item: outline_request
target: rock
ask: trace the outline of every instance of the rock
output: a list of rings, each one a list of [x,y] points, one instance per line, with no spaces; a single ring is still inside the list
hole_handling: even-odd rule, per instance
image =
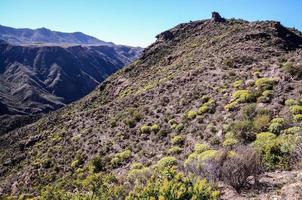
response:
[[[287,200],[301,200],[302,198],[302,182],[299,182],[295,183],[282,187],[281,191],[281,195],[282,199]]]
[[[212,16],[211,21],[214,22],[225,22],[226,20],[220,16],[221,15],[217,12],[212,12]]]
[[[164,40],[170,40],[174,38],[174,36],[172,32],[168,30],[169,31],[165,31],[156,36],[157,39]]]

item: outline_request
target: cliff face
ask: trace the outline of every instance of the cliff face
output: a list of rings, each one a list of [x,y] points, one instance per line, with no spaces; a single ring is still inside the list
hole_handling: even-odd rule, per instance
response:
[[[206,160],[212,160],[223,151],[230,151],[236,158],[226,158],[226,163],[237,163],[227,159],[241,159],[242,148],[251,148],[264,158],[263,165],[265,170],[292,169],[296,167],[289,158],[293,156],[297,146],[285,146],[289,144],[299,144],[301,129],[300,108],[291,106],[300,106],[301,80],[302,42],[301,33],[283,27],[280,23],[271,21],[251,22],[240,20],[204,20],[179,25],[158,35],[155,43],[145,49],[140,59],[107,78],[97,89],[79,101],[53,113],[47,115],[35,123],[0,137],[1,163],[2,163],[1,180],[4,193],[19,193],[23,191],[39,195],[38,186],[59,183],[59,178],[69,181],[83,175],[88,175],[92,158],[101,158],[99,172],[119,174],[117,184],[123,183],[127,191],[132,190],[125,180],[128,175],[131,163],[138,162],[143,164],[146,170],[152,171],[156,165],[162,164],[164,157],[173,164],[177,163],[179,170],[191,171],[187,164],[194,160],[198,163],[204,163],[204,154],[198,154],[198,148],[205,144],[209,154]],[[259,148],[266,144],[260,139],[268,137],[273,142],[274,150],[265,155]],[[70,187],[63,187],[63,191],[69,191]],[[42,165],[45,160],[52,165]],[[292,136],[288,137],[289,131]]]

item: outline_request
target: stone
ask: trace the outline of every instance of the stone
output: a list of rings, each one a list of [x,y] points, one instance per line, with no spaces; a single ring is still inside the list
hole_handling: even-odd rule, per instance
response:
[[[212,16],[211,21],[214,22],[225,22],[226,20],[220,16],[221,15],[217,12],[212,12]]]

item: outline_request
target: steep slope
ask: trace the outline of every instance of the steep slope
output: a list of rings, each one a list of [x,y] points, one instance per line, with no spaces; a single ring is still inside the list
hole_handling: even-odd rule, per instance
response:
[[[300,99],[301,85],[302,40],[301,33],[284,27],[280,23],[271,21],[251,22],[240,20],[225,20],[214,15],[212,19],[181,24],[158,35],[155,43],[145,49],[141,58],[108,78],[93,92],[79,101],[46,116],[35,123],[0,137],[1,185],[4,194],[22,194],[28,193],[37,195],[44,191],[54,194],[54,189],[61,190],[67,195],[66,191],[72,191],[76,194],[89,195],[89,187],[78,186],[80,180],[98,180],[96,175],[95,179],[85,179],[86,175],[94,172],[115,173],[117,178],[103,194],[112,193],[110,197],[123,199],[133,189],[133,185],[139,183],[143,185],[154,169],[178,164],[178,171],[190,172],[196,176],[205,177],[215,182],[219,180],[230,184],[238,190],[231,180],[239,176],[237,173],[247,169],[239,167],[259,164],[255,155],[261,155],[263,167],[266,171],[281,169],[294,169],[302,154],[300,143],[302,111]],[[254,196],[263,191],[279,196],[278,187],[283,187],[283,183],[277,187],[262,186],[241,195]],[[139,194],[148,190],[147,186],[134,192]],[[49,186],[41,190],[42,186],[56,184],[49,192]],[[248,165],[239,163],[254,158]],[[247,175],[258,175],[256,168],[252,173]],[[222,197],[227,196],[223,191],[224,186],[221,193]],[[137,161],[140,165],[133,165]]]
[[[91,92],[101,81],[122,67],[128,64],[139,55],[141,49],[122,46],[92,46],[88,47],[78,46],[65,47],[55,46],[32,47],[24,46],[16,46],[3,42],[0,45],[0,81],[1,85],[0,92],[0,99],[2,107],[0,114],[34,114],[56,109],[76,100]]]
[[[115,44],[103,41],[91,36],[84,34],[80,32],[69,33],[65,33],[56,31],[52,31],[48,29],[44,28],[34,29],[36,30],[26,28],[22,28],[18,29],[0,25],[0,39],[8,42],[12,44],[19,45],[29,44],[42,45],[48,44],[49,45],[53,44],[54,45],[64,44],[69,45],[71,44],[76,45],[104,45],[111,46]]]

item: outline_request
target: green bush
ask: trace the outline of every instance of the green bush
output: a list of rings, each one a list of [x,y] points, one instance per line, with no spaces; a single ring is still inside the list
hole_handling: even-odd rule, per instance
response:
[[[257,114],[256,109],[256,104],[252,103],[253,104],[248,104],[244,106],[240,109],[240,116],[242,119],[251,120],[254,118],[255,118],[256,114]]]
[[[223,143],[223,146],[233,146],[239,143],[239,141],[237,139],[233,138],[226,138]]]
[[[42,188],[40,192],[40,195],[33,199],[46,200],[77,200],[81,199],[85,200],[92,199],[96,200],[99,199],[125,199],[125,192],[124,188],[120,185],[115,176],[111,174],[95,173],[87,176],[86,178],[73,181],[74,180],[67,180],[60,182],[56,183],[52,183],[52,186],[49,185]]]
[[[148,134],[151,133],[151,127],[147,125],[142,125],[140,128],[140,132],[144,134]]]
[[[293,115],[302,114],[302,106],[298,105],[294,105],[289,108],[291,112]]]
[[[185,139],[181,136],[174,136],[171,141],[172,144],[175,145],[182,145],[184,143]]]
[[[132,117],[135,121],[139,122],[142,118],[141,113],[140,115],[139,111],[135,110],[131,110],[130,113]]]
[[[173,155],[179,154],[184,150],[182,148],[177,146],[175,146],[171,147],[168,151],[168,154]]]
[[[266,90],[262,92],[262,96],[270,98],[273,96],[273,91],[271,90]]]
[[[248,90],[239,90],[235,92],[234,92],[232,96],[233,101],[238,101],[238,103],[244,103],[251,102],[255,102],[256,98],[257,97]]]
[[[170,168],[158,173],[154,173],[147,183],[142,186],[141,184],[137,184],[133,191],[129,194],[126,200],[148,199],[171,200],[186,200],[190,199],[211,200],[215,200],[219,198],[219,192],[212,187],[206,180],[202,180],[198,178],[190,177],[186,177],[183,173],[177,172],[174,168]]]
[[[284,118],[275,118],[271,120],[271,123],[278,123],[284,125],[285,123],[285,122]]]
[[[297,100],[293,99],[289,99],[285,101],[285,105],[288,106],[298,105],[299,103]]]
[[[283,161],[283,155],[281,151],[280,152],[280,147],[276,140],[277,136],[275,134],[268,132],[264,132],[257,134],[257,138],[255,142],[253,144],[254,148],[262,155],[264,163],[266,168],[270,170],[277,168]]]
[[[97,173],[105,170],[106,168],[106,166],[107,164],[105,159],[99,156],[98,156],[94,158],[90,161],[90,165],[89,168],[90,172],[95,173]]]
[[[267,90],[271,90],[276,81],[274,79],[268,78],[260,78],[256,80],[255,85],[262,91]]]
[[[228,111],[234,111],[238,104],[238,102],[236,101],[234,101],[228,104],[226,104],[224,108]]]
[[[296,134],[302,131],[302,128],[298,126],[293,126],[295,127],[291,127],[289,128],[284,130],[284,133],[287,134]]]
[[[242,86],[243,82],[242,80],[238,80],[233,83],[233,87],[237,88],[241,88],[239,87]]]
[[[178,132],[178,133],[182,131],[184,128],[184,124],[182,123],[180,123],[176,125],[175,128],[176,132]]]
[[[151,131],[155,133],[156,133],[160,130],[160,126],[157,124],[153,124],[151,127]]]
[[[129,160],[132,154],[133,153],[129,150],[125,150],[119,153],[116,153],[111,160],[111,163],[113,167],[117,167],[124,163],[125,162]]]
[[[169,157],[164,157],[157,162],[156,166],[160,169],[164,169],[169,167],[176,166],[177,164],[177,159],[175,157],[167,156]]]
[[[269,125],[271,120],[270,121],[270,116],[268,115],[257,115],[254,120],[253,122],[254,128],[258,131],[265,131]]]
[[[201,115],[207,112],[212,113],[216,112],[215,111],[215,101],[213,99],[209,98],[205,99],[208,101],[202,101],[204,102],[199,108],[197,114],[200,115]]]
[[[280,133],[284,126],[282,124],[278,123],[271,123],[268,129],[269,131],[275,134],[279,134]]]
[[[199,144],[200,143],[196,144],[195,144],[194,148],[194,152],[195,152],[199,154],[203,152],[211,149],[209,145],[205,143]]]
[[[143,164],[139,163],[133,163],[130,168],[129,173],[128,171],[127,177],[128,181],[136,183],[141,183],[145,182],[149,178],[151,174],[151,170],[150,169],[143,166]]]
[[[261,96],[257,99],[257,102],[266,103],[272,102],[271,101],[271,100],[273,96],[273,91],[271,90],[267,90],[263,91]]]
[[[209,108],[210,107],[204,105],[200,107],[199,108],[197,114],[200,115],[201,115],[207,112]]]
[[[198,162],[201,167],[204,163],[204,161],[205,161],[216,158],[217,154],[218,156],[218,152],[219,151],[215,150],[210,149],[210,150],[203,151],[202,153],[194,152],[188,156],[188,158],[186,159],[184,164],[187,165],[188,165],[194,162]]]
[[[145,166],[143,164],[138,162],[134,162],[133,164],[132,162],[130,169],[141,169]]]
[[[262,156],[265,166],[268,170],[281,169],[289,169],[290,165],[289,159],[290,155],[296,144],[297,144],[301,141],[301,137],[296,135],[284,135],[284,134],[277,137],[275,134],[268,132],[265,132],[257,134],[257,138],[256,140],[253,144],[254,147]]]
[[[189,119],[191,120],[196,118],[197,114],[197,112],[192,110],[191,110],[187,112],[185,116]]]
[[[302,114],[297,114],[293,116],[294,120],[298,122],[302,121]]]
[[[236,139],[237,139],[245,143],[248,142],[254,141],[255,139],[255,134],[253,131],[253,121],[249,120],[245,120],[241,121],[236,121],[232,124],[231,125],[229,129],[230,129],[230,131],[234,133]]]

